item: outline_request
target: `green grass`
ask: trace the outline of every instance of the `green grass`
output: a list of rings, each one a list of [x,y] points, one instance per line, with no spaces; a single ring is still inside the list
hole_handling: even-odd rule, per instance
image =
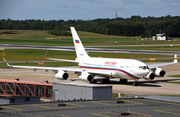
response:
[[[20,38],[33,39],[40,39],[51,38],[49,37],[54,38],[60,38],[60,36],[57,36],[49,34],[48,31],[44,30],[1,30],[1,32],[8,31],[14,31],[18,33],[19,34],[11,34],[13,35],[9,34],[2,34],[1,33],[0,38],[14,38],[12,39],[16,38]]]
[[[63,39],[51,39],[53,40],[47,39],[8,39],[0,38],[0,43],[3,44],[11,44],[26,45],[38,45],[53,46],[62,46],[67,45],[72,46],[73,44],[72,38],[71,40],[70,38],[68,39],[69,38]]]
[[[170,83],[180,84],[180,82],[167,82]]]
[[[180,75],[168,75],[171,77],[180,77]]]
[[[31,66],[44,67],[50,67],[48,66],[52,67],[56,67],[69,66],[77,66],[77,64],[76,63],[62,62],[45,62],[44,65],[37,65],[33,63],[13,63],[9,65],[13,65],[24,66]],[[0,67],[9,67],[4,63],[0,63]]]
[[[174,77],[179,78],[180,76],[180,75],[169,75],[169,77]],[[170,81],[167,83],[171,83],[180,84],[180,82],[174,82]]]
[[[24,49],[6,49],[4,50],[0,50],[0,56],[3,57],[3,53],[5,52],[5,57],[7,60],[8,61],[39,61],[44,60],[45,57],[53,58],[70,59],[74,60],[76,57],[75,51],[58,51],[46,50],[42,50]],[[110,58],[108,57],[115,58],[128,58],[132,59],[139,58],[146,58],[163,57],[168,57],[164,55],[151,55],[135,54],[131,54],[111,53],[104,53],[92,52],[87,53],[92,57],[103,57]],[[47,52],[47,56],[45,56],[46,54]],[[1,62],[2,60],[2,59],[0,60]]]
[[[103,47],[106,48],[119,49],[131,49],[144,50],[168,50],[179,51],[180,50],[180,46],[141,46],[137,47],[136,46],[132,47]]]
[[[152,55],[138,54],[131,54],[117,53],[103,53],[93,52],[89,52],[91,53],[87,53],[92,57],[96,57],[111,58],[121,58],[130,59],[145,58],[150,58],[163,57],[167,57],[169,56],[161,55]]]
[[[11,35],[9,34],[0,34],[0,37],[1,38],[19,38],[34,39],[39,39],[54,38],[54,39],[57,38],[71,38],[71,36],[57,36],[50,34],[49,34],[47,30],[0,30],[0,33],[3,32],[8,31],[14,31],[18,33],[18,34]],[[77,31],[78,35],[82,38],[121,38],[126,36],[119,36],[107,35],[95,33],[81,31]],[[138,37],[131,37],[134,38],[140,38]],[[70,32],[69,30],[68,32]]]
[[[118,96],[118,93],[113,93],[112,97],[115,98],[119,97]],[[121,98],[123,96],[126,96],[126,94],[121,94]]]
[[[65,51],[55,51],[47,50],[49,51],[45,50],[39,50],[23,49],[25,50],[21,49],[7,49],[5,50],[0,50],[0,54],[2,58],[3,56],[3,52],[5,52],[5,57],[7,61],[40,61],[45,60],[44,58],[46,57],[67,59],[75,59],[76,55],[75,56],[75,52],[67,51],[69,52]],[[47,56],[45,56],[45,55],[47,51]],[[2,60],[2,59],[0,60],[1,62]]]
[[[7,44],[15,44],[34,45],[44,45],[51,46],[49,45],[55,46],[59,46],[59,45],[63,46],[67,45],[68,46],[73,46],[72,36],[57,36],[49,34],[48,31],[40,30],[7,30],[10,31],[14,31],[18,33],[19,34],[0,34],[0,43]],[[141,40],[140,41],[141,37],[132,37],[120,36],[106,35],[94,33],[79,31],[77,31],[84,45],[133,45],[152,44],[173,44],[180,43],[180,38],[174,38],[173,37],[174,41],[153,41],[149,39],[145,40]],[[1,30],[0,32],[7,31],[5,30]]]
[[[61,62],[48,62],[44,63],[44,65],[36,65],[33,63],[13,63],[9,65],[13,65],[24,66],[32,66],[43,67],[47,67],[51,66],[52,67],[56,67],[69,66],[77,66],[77,64],[75,63]],[[9,67],[4,63],[0,63],[0,67]]]
[[[148,60],[140,60],[143,62],[169,62],[173,62],[174,59],[159,59],[153,60],[151,61],[150,59]]]
[[[170,96],[175,97],[179,97],[180,95],[159,95],[162,96]]]
[[[41,50],[21,49],[7,49],[5,50],[0,50],[0,56],[3,57],[3,53],[5,52],[5,56],[4,58],[8,61],[45,61],[47,60],[43,58],[53,58],[66,59],[75,60],[76,56],[75,52],[73,51],[59,51],[45,50]],[[114,58],[128,58],[132,59],[141,58],[147,58],[162,57],[166,57],[168,56],[160,55],[151,55],[133,54],[127,54],[115,53],[117,54],[111,53],[104,53],[90,52],[88,53],[91,57],[95,57]],[[49,66],[61,66],[72,65],[76,65],[78,64],[68,63],[69,64],[62,62],[58,64],[53,62],[51,63],[47,63],[44,65]],[[33,65],[33,63],[25,63],[21,64],[17,63],[12,65]],[[0,67],[5,67],[4,64],[0,64],[1,65]],[[3,61],[3,59],[0,59],[0,61]],[[47,52],[47,56],[45,56],[46,54]]]

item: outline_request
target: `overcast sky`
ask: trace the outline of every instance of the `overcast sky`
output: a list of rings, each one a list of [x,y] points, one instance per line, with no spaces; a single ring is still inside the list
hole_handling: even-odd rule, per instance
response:
[[[0,0],[0,19],[4,19],[21,20],[31,19],[50,20],[70,20],[68,19],[75,20],[73,19],[79,20],[77,19],[86,20],[91,20],[101,18],[114,18],[115,16],[116,10],[119,18],[120,17],[127,18],[132,16],[133,15],[138,15],[142,17],[152,16],[155,17],[167,16],[168,15],[175,16],[179,16],[180,14],[180,0]]]

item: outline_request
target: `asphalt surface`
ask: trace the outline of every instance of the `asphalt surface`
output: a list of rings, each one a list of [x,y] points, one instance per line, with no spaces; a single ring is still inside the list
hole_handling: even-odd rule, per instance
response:
[[[169,83],[167,83],[167,81],[180,82],[180,78],[176,77],[171,77],[168,75],[179,75],[180,67],[180,63],[177,64],[168,66],[160,67],[166,71],[166,76],[164,77],[154,77],[156,78],[152,81],[150,81],[142,79],[139,80],[139,86],[135,87],[134,85],[133,87],[134,80],[128,80],[128,83],[126,84],[119,84],[119,79],[111,79],[111,80],[110,84],[104,84],[107,85],[113,86],[113,93],[118,93],[130,95],[129,94],[135,95],[160,94],[165,95],[163,94],[172,95],[180,95],[179,84]],[[15,78],[19,78],[21,82],[21,80],[25,81],[25,80],[34,82],[32,81],[44,82],[44,80],[48,80],[50,82],[54,82],[61,83],[66,82],[85,83],[90,83],[87,81],[81,81],[77,75],[78,74],[74,74],[74,72],[68,72],[69,76],[70,77],[66,80],[60,80],[55,78],[55,73],[52,71],[45,72],[45,70],[38,70],[34,72],[32,69],[21,69],[5,68],[7,69],[2,68],[1,70],[0,68],[0,79],[7,79],[14,80]],[[102,78],[95,78],[98,80],[98,84],[102,84]],[[150,62],[145,64],[148,64],[146,65],[153,64],[160,64],[158,63]],[[69,68],[78,68],[80,67],[74,66],[69,66]]]
[[[130,115],[124,115],[124,117],[176,117],[180,116],[180,103],[169,102],[165,101],[154,100],[139,98],[141,99],[124,99],[108,100],[88,101],[84,101],[64,102],[47,103],[29,104],[15,105],[1,106],[3,110],[0,110],[0,116],[3,117],[59,117],[57,116],[64,117],[113,117],[117,117],[122,116],[119,114],[127,113]],[[62,103],[67,105],[65,106],[58,106],[58,104],[62,104]],[[124,103],[116,103],[119,101],[124,101]]]
[[[113,49],[97,48],[92,48],[92,46],[88,46],[90,47],[85,47],[86,51],[91,52],[97,52],[112,53],[123,53],[144,54],[162,55],[169,55],[180,54],[180,51],[174,51],[158,50],[142,50],[126,49]],[[74,51],[74,46],[42,46],[26,45],[20,45],[4,44],[0,44],[0,48],[9,49],[34,49],[49,50],[65,51]]]

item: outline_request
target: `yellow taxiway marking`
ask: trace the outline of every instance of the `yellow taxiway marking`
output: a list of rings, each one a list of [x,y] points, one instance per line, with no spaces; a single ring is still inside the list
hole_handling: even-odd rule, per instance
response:
[[[54,109],[54,108],[43,106],[36,104],[32,104],[32,106],[44,108],[50,109]]]
[[[62,115],[58,115],[56,116],[65,117],[69,117],[71,116]],[[33,116],[36,117],[45,117],[43,116]]]
[[[4,108],[13,110],[18,111],[22,111],[22,109],[10,108],[12,107],[1,106]]]
[[[66,104],[79,107],[86,107],[84,106],[75,104],[69,103],[64,103]]]
[[[101,102],[97,101],[99,102],[93,101],[90,102],[103,105],[114,106],[119,106],[130,105],[134,105],[134,103],[132,104],[115,104],[117,103],[112,104],[108,104]],[[137,103],[136,102],[136,104],[137,104]]]
[[[0,110],[0,112],[14,112],[14,110]]]
[[[94,101],[90,101],[93,103],[99,104],[103,105],[114,106],[113,104],[108,104],[104,103],[97,101],[99,102]]]
[[[48,107],[44,105],[49,105],[47,104],[32,104],[32,106],[41,107],[42,108],[53,109],[57,109],[70,108],[76,108],[74,107],[61,107],[63,108],[59,107]],[[73,105],[75,104],[70,104]]]
[[[163,103],[173,105],[180,105],[180,104],[167,102],[159,101],[148,100],[140,99],[144,101],[154,102]]]
[[[105,117],[111,117],[109,116],[96,113],[90,113],[93,115]]]
[[[57,115],[60,116],[65,117],[69,117],[71,116],[61,115]]]
[[[175,115],[180,115],[180,113],[177,113],[165,111],[165,110],[169,110],[171,109],[167,109],[163,110],[154,110],[160,112],[167,113]],[[176,109],[172,109],[170,110],[174,110]]]
[[[127,111],[124,112],[126,112],[138,115],[141,115],[138,117],[146,116],[147,117],[151,117],[151,115],[150,115],[139,113]],[[98,113],[90,113],[93,115],[105,117],[111,117],[109,116]],[[101,112],[104,113],[108,113],[112,114],[112,112]],[[139,116],[134,116],[137,117]],[[133,117],[133,116],[132,115],[132,117]]]

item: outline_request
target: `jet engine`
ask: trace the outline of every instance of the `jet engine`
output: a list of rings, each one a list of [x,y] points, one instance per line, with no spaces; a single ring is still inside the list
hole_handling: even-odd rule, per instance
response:
[[[155,69],[154,74],[158,77],[165,77],[163,76],[167,73],[165,71],[160,68],[156,68],[156,71]]]
[[[83,71],[80,77],[78,77],[82,80],[85,80],[92,81],[94,77],[92,77],[94,76],[86,72],[83,73]]]
[[[67,80],[68,76],[69,77],[68,73],[67,73],[63,71],[59,70],[57,74],[56,73],[55,78],[59,79],[63,80],[61,79]]]
[[[144,79],[151,80],[153,80],[155,78],[155,74],[153,72],[149,72],[149,74],[148,75],[144,77]]]

